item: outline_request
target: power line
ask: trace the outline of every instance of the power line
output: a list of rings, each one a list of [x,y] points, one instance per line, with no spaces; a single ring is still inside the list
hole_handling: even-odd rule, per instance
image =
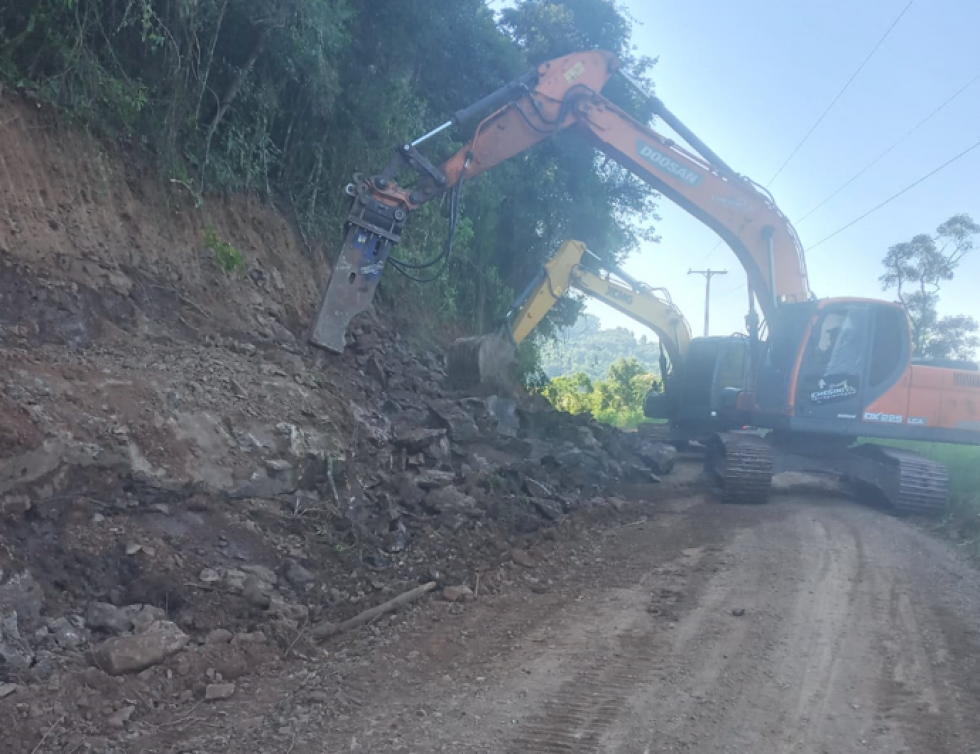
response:
[[[809,252],[880,209],[945,168],[979,147],[980,147],[980,140],[958,154],[888,198],[879,204],[806,249]]]
[[[980,73],[976,74],[973,78],[951,95],[928,115],[865,166],[818,204],[801,217],[795,221],[798,225],[826,204],[886,156],[910,136],[929,121],[962,93],[980,79]]]
[[[772,184],[802,147],[840,99],[852,83],[884,42],[915,1],[909,1],[858,67],[816,121],[767,183],[767,187]]]

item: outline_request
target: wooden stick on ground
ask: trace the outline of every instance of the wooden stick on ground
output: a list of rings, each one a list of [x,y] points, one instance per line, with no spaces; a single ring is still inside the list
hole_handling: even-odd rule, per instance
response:
[[[382,604],[361,613],[350,619],[339,624],[325,622],[313,627],[311,633],[314,639],[322,640],[361,626],[379,617],[415,601],[437,587],[436,582],[430,582],[401,594]]]

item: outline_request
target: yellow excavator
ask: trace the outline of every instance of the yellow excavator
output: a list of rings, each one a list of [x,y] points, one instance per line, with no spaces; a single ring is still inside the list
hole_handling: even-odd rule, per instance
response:
[[[748,380],[748,339],[738,335],[693,339],[690,326],[665,289],[646,285],[618,268],[606,265],[580,241],[566,240],[516,300],[495,332],[488,335],[457,339],[449,350],[447,360],[447,376],[454,387],[464,389],[505,379],[508,367],[512,364],[515,350],[540,323],[563,295],[573,288],[605,303],[652,330],[657,336],[661,345],[660,366],[662,390],[655,386],[646,396],[643,409],[646,417],[667,422],[644,428],[658,439],[683,447],[691,440],[704,440],[713,433],[729,428],[730,405]],[[684,379],[688,362],[698,370],[712,372],[708,379]],[[587,255],[593,264],[582,264]]]
[[[607,304],[654,331],[661,343],[661,373],[664,378],[683,361],[690,346],[692,337],[690,328],[683,315],[672,302],[666,289],[650,287],[617,268],[604,266],[599,258],[580,241],[566,240],[550,260],[543,265],[535,277],[504,317],[502,325],[491,335],[458,339],[448,353],[447,371],[450,381],[457,387],[468,387],[497,378],[510,362],[515,347],[524,341],[562,297],[573,288]],[[597,264],[586,266],[581,262],[587,254]]]

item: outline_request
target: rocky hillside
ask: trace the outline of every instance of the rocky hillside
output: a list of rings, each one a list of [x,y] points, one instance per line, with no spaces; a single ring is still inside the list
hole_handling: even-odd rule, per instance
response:
[[[444,388],[444,356],[438,348],[417,349],[396,316],[365,315],[352,329],[350,347],[342,357],[309,350],[304,334],[328,271],[325,249],[309,248],[275,209],[242,197],[200,208],[141,175],[136,159],[106,154],[35,107],[4,100],[0,110],[0,504],[0,726],[21,751],[30,751],[59,719],[55,741],[74,751],[129,751],[104,742],[139,739],[143,717],[231,695],[236,681],[274,664],[309,656],[347,620],[422,584],[456,601],[496,589],[501,572],[534,565],[536,547],[562,536],[564,522],[605,508],[608,494],[646,488],[673,467],[673,452],[636,434],[623,434],[518,394],[465,396]],[[243,270],[228,272],[216,257],[215,236],[244,259]]]

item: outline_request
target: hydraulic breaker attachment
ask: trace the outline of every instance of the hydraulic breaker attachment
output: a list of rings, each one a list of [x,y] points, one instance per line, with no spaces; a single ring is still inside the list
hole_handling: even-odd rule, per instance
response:
[[[388,205],[374,199],[367,183],[359,176],[354,176],[357,183],[347,186],[347,192],[355,198],[347,220],[347,234],[340,254],[330,276],[309,339],[314,345],[341,354],[345,346],[345,335],[350,320],[370,306],[392,247],[399,241],[407,216],[405,209]]]

